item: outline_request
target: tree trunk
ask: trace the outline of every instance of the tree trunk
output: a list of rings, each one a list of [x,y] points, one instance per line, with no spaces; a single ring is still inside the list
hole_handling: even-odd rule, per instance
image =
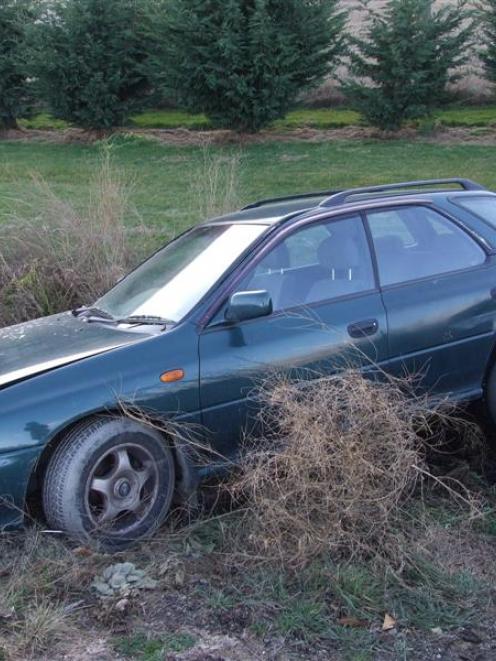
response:
[[[18,130],[19,128],[16,118],[12,116],[3,116],[0,120],[0,128],[4,129],[5,130]]]

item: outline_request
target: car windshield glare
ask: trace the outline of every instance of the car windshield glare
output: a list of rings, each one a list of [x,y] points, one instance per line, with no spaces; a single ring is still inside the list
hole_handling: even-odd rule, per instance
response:
[[[95,303],[95,306],[117,318],[126,318],[132,316],[156,316],[177,322],[187,315],[215,283],[249,246],[267,229],[264,224],[219,224],[203,226],[193,229],[166,246],[122,280],[112,289]]]

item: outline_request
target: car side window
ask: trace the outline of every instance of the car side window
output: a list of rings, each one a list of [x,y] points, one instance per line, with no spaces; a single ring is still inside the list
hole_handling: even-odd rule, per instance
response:
[[[374,289],[375,285],[372,262],[368,243],[361,216],[353,216],[342,219],[312,225],[294,232],[270,251],[244,279],[239,285],[237,291],[267,290],[271,296],[275,312],[297,306],[310,304]]]
[[[474,196],[469,196],[456,199],[456,204],[470,211],[488,222],[494,227],[496,227],[496,196],[482,195],[478,195]]]
[[[485,260],[485,254],[481,247],[465,232],[453,222],[433,209],[422,206],[410,206],[401,208],[373,211],[369,211],[367,215],[376,253],[381,284],[386,286],[473,267],[482,264]]]

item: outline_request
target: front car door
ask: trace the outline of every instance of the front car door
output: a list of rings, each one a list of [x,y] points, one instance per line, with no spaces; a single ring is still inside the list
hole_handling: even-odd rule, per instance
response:
[[[308,223],[292,230],[282,230],[281,235],[263,248],[241,280],[234,284],[230,292],[265,290],[272,296],[273,313],[267,317],[228,324],[224,317],[229,295],[200,335],[200,392],[203,421],[217,450],[228,457],[235,451],[243,429],[249,432],[258,408],[254,394],[267,378],[281,373],[302,378],[329,373],[346,364],[361,366],[384,361],[387,357],[387,327],[385,311],[375,278],[370,249],[362,218],[357,214],[330,220]]]
[[[393,208],[375,209],[366,213],[375,249],[384,302],[387,313],[389,333],[390,370],[397,375],[412,375],[418,378],[418,383],[434,393],[451,394],[462,399],[480,396],[485,367],[493,344],[496,315],[496,303],[492,294],[496,281],[494,258],[454,220],[429,205],[410,204]]]

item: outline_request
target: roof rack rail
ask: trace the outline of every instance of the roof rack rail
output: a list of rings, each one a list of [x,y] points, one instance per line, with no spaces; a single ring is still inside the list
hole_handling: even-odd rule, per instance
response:
[[[250,204],[242,208],[243,211],[246,210],[262,207],[266,205],[281,202],[288,202],[300,199],[319,197],[327,198],[326,197],[335,195],[341,192],[340,190],[328,190],[326,191],[321,191],[299,194],[273,198],[263,199]]]
[[[403,189],[414,188],[416,189],[429,186],[437,186],[457,184],[464,190],[487,190],[485,187],[469,179],[461,178],[446,178],[444,179],[418,180],[414,181],[401,182],[390,184],[350,189],[339,192],[331,196],[322,202],[320,206],[325,207],[332,207],[341,205],[350,197],[357,195],[371,194],[392,191],[403,191]]]

